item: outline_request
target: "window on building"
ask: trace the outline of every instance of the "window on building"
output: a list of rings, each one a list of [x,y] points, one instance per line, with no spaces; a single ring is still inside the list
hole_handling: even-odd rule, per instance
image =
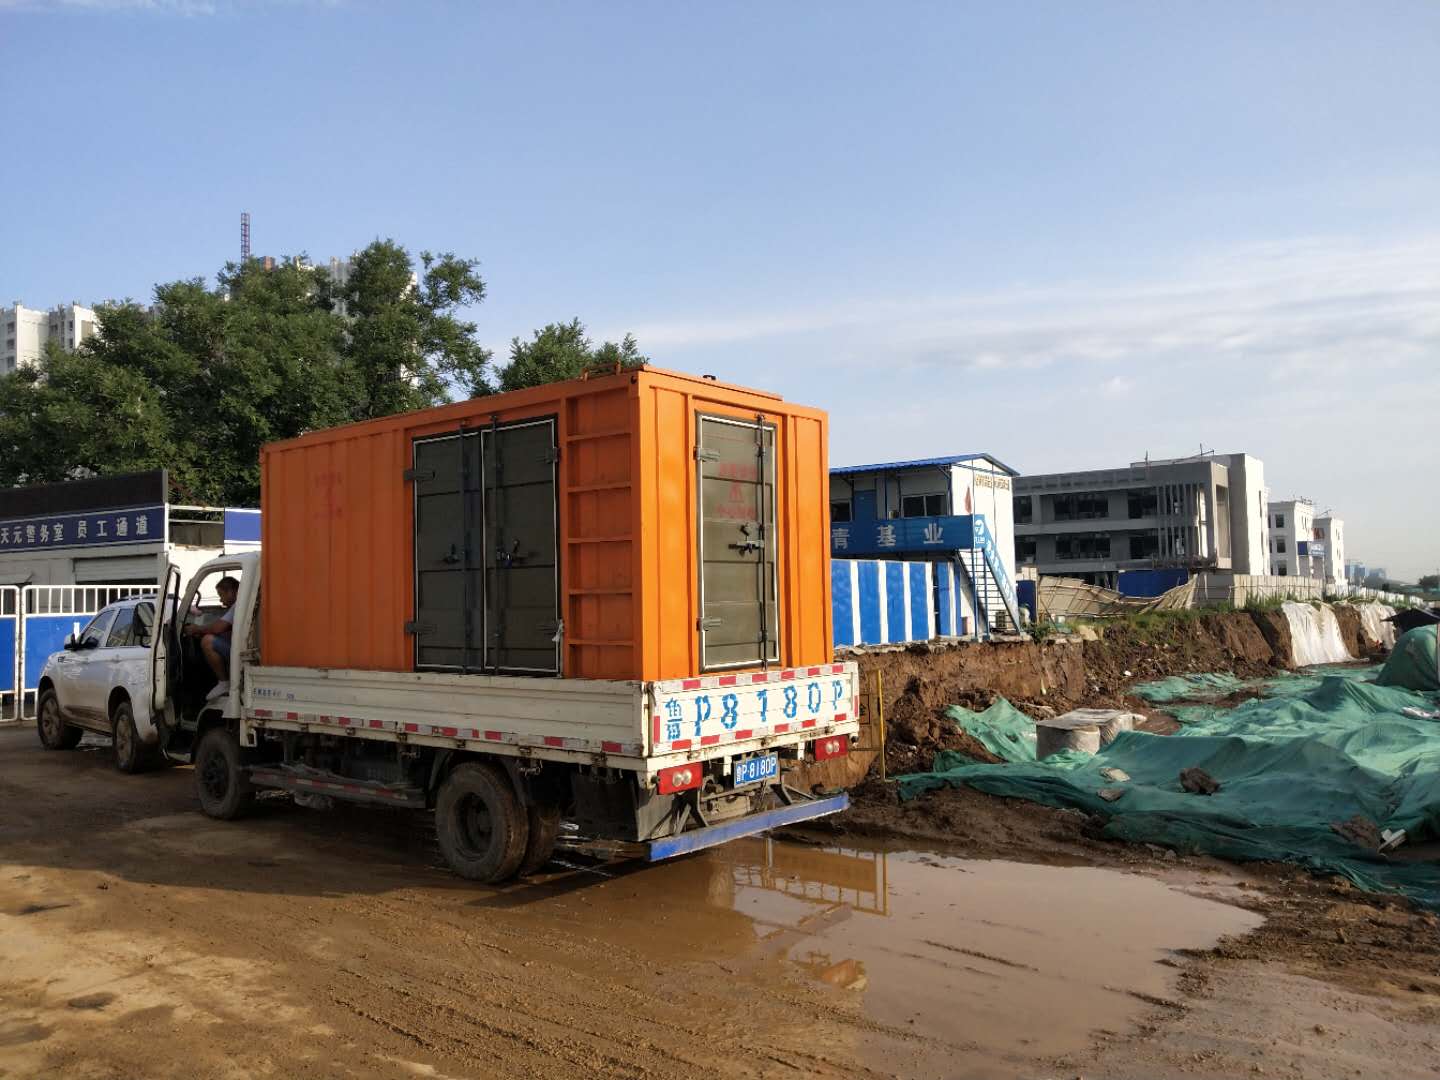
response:
[[[1128,517],[1132,520],[1156,516],[1158,509],[1158,503],[1156,495],[1152,489],[1148,491],[1131,491],[1127,493],[1127,499]]]
[[[1287,576],[1288,572],[1287,565],[1282,563],[1277,568],[1277,572],[1278,576]]]
[[[1285,514],[1276,514],[1274,517],[1274,528],[1285,528]]]
[[[945,494],[927,494],[902,496],[901,516],[907,518],[941,516],[945,514]]]
[[[1277,554],[1285,554],[1287,551],[1286,541],[1284,537],[1280,537],[1276,539],[1276,547],[1275,549]]]
[[[851,502],[848,500],[831,501],[830,508],[832,522],[850,522],[852,519]]]
[[[1154,534],[1137,534],[1129,537],[1129,558],[1134,559],[1141,559],[1157,557],[1159,553],[1159,537]]]
[[[1101,519],[1108,516],[1108,499],[1103,493],[1081,493],[1056,496],[1054,501],[1055,513],[1055,520],[1060,521]]]
[[[1037,541],[1033,538],[1021,538],[1016,540],[1016,562],[1034,562],[1037,554]]]
[[[1106,535],[1059,536],[1056,541],[1056,557],[1060,560],[1085,560],[1106,559],[1110,558],[1110,537]]]
[[[1014,523],[1019,524],[1033,524],[1033,500],[1031,496],[1025,495],[1018,495],[1013,498],[1013,507]]]

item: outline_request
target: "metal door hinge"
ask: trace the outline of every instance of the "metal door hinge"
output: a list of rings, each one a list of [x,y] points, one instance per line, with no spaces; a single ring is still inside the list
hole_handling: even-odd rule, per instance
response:
[[[436,477],[436,473],[434,469],[425,470],[414,468],[405,469],[402,475],[404,480],[408,482],[414,482],[432,480]]]
[[[723,624],[723,620],[719,617],[703,617],[697,620],[697,629],[703,631],[719,628]]]
[[[552,464],[557,463],[560,459],[560,451],[558,447],[553,446],[546,449],[542,457],[542,461],[547,464]]]
[[[408,620],[404,625],[404,632],[408,635],[419,635],[432,633],[436,630],[435,624]]]
[[[694,453],[696,460],[703,461],[719,461],[721,456],[719,450],[707,448],[697,446]]]

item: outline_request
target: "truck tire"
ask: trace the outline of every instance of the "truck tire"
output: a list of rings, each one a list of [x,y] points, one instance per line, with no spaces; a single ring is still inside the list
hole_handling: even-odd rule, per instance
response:
[[[442,782],[436,801],[436,825],[439,844],[446,861],[457,874],[471,880],[494,883],[509,879],[515,874],[526,853],[529,830],[528,818],[505,771],[495,764],[471,762],[456,766]]]
[[[532,803],[528,809],[529,832],[524,856],[517,871],[518,876],[524,877],[537,872],[548,862],[554,851],[559,833],[561,821],[560,807],[553,803]]]
[[[150,760],[150,754],[140,741],[134,722],[131,703],[126,699],[117,703],[112,713],[112,739],[116,766],[119,771],[126,774],[134,774],[146,768]]]
[[[240,749],[236,735],[223,727],[214,727],[204,733],[197,748],[194,767],[197,795],[203,812],[209,817],[221,820],[231,820],[243,814],[254,798],[254,790],[242,766]]]
[[[73,750],[83,738],[83,730],[65,722],[61,713],[57,696],[52,688],[47,687],[40,695],[37,705],[37,732],[42,745],[48,750]]]

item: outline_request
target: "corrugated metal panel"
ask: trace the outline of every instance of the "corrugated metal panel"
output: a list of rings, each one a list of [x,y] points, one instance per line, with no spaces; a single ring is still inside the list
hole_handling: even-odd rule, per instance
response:
[[[555,418],[559,450],[558,505],[563,642],[562,673],[571,677],[665,679],[699,673],[695,442],[697,412],[763,420],[776,426],[782,666],[824,663],[831,655],[826,416],[765,393],[651,369],[545,386],[344,427],[268,446],[262,452],[262,548],[267,572],[262,641],[266,665],[412,671],[415,646],[404,625],[414,619],[413,485],[403,480],[417,438],[547,416]]]
[[[955,598],[954,568],[947,563],[836,559],[830,562],[835,646],[894,644],[930,640],[938,635],[954,634],[963,621]],[[943,601],[940,610],[936,610],[937,597]],[[937,582],[948,583],[937,589]]]

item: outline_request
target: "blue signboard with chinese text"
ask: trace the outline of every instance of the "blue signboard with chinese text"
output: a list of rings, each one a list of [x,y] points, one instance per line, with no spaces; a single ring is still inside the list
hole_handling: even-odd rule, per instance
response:
[[[931,551],[941,552],[972,549],[976,540],[972,515],[958,515],[833,523],[831,530],[832,556],[845,557]]]
[[[143,543],[159,543],[165,540],[165,509],[162,505],[105,511],[60,514],[0,521],[0,553],[43,551]]]

